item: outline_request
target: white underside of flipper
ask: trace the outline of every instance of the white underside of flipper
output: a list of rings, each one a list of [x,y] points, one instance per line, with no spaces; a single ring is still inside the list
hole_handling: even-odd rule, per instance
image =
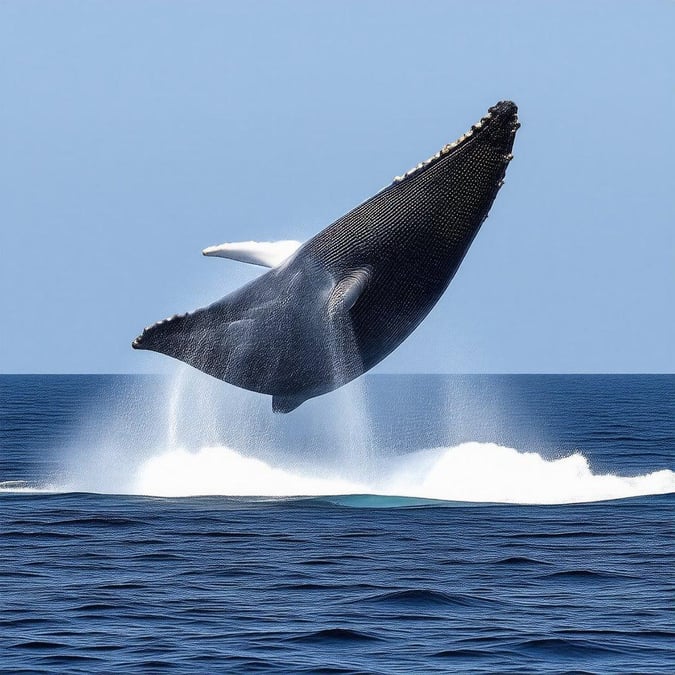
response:
[[[276,267],[293,254],[303,243],[292,240],[283,240],[275,242],[259,242],[251,241],[232,243],[226,243],[216,246],[208,247],[202,251],[203,255],[226,258],[270,268]]]

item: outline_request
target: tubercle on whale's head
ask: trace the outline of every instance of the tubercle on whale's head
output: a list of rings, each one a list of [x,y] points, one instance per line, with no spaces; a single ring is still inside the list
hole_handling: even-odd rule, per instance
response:
[[[514,102],[506,100],[499,102],[490,108],[485,116],[472,126],[468,131],[453,142],[446,145],[434,155],[425,160],[401,175],[397,176],[392,180],[394,184],[399,183],[412,176],[417,174],[433,165],[442,158],[458,150],[465,145],[484,134],[489,133],[493,136],[497,135],[505,136],[504,142],[510,149],[516,132],[520,125],[518,118],[518,108]],[[504,158],[507,162],[511,160],[513,156],[509,151]]]

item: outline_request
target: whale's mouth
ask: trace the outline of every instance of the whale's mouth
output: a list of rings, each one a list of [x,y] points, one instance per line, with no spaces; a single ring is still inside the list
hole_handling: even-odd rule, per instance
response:
[[[505,130],[510,136],[514,136],[520,125],[517,114],[518,110],[516,104],[511,101],[501,101],[489,108],[487,114],[472,126],[467,132],[451,143],[447,144],[435,154],[401,175],[394,177],[393,182],[398,183],[432,166],[438,161],[449,154],[456,151],[483,134],[488,130],[497,128]],[[509,154],[505,159],[509,160],[513,157]]]

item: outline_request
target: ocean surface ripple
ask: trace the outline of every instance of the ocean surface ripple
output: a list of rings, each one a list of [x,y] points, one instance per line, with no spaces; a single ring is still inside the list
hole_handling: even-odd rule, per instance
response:
[[[674,544],[675,376],[373,377],[341,398],[312,402],[300,417],[273,417],[246,393],[225,401],[212,394],[197,400],[203,382],[103,376],[0,376],[0,668],[10,672],[160,672],[405,673],[416,672],[509,673],[674,672]]]

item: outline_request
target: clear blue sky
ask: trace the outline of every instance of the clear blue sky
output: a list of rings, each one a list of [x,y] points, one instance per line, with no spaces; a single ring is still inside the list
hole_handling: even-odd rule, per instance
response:
[[[500,98],[518,102],[522,124],[505,186],[449,291],[416,333],[377,369],[384,372],[675,372],[675,3],[669,0],[646,2],[384,2],[43,2],[3,0],[0,11],[0,372],[144,372],[165,370],[172,362],[156,354],[133,352],[129,344],[145,324],[214,300],[256,273],[235,262],[201,257],[201,248],[226,241],[307,238],[464,131]]]

